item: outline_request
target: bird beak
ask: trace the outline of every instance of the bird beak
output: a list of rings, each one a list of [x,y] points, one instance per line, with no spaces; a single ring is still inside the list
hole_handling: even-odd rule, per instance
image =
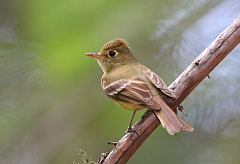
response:
[[[91,52],[89,53],[85,53],[86,56],[89,56],[93,58],[98,59],[102,58],[103,57],[99,54],[101,53],[95,52]]]

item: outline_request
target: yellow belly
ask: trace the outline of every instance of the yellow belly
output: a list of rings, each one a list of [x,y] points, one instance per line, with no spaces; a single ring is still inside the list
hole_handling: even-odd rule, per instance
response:
[[[122,107],[130,110],[139,110],[145,108],[143,106],[139,105],[126,102],[120,101],[114,101]]]

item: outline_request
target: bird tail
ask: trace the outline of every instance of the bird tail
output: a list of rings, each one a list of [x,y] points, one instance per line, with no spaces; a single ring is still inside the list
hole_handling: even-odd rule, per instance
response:
[[[193,131],[193,127],[189,124],[176,115],[170,107],[160,98],[158,101],[161,108],[162,109],[158,111],[154,110],[155,115],[157,116],[161,123],[164,128],[166,128],[167,131],[170,135],[174,135],[179,132],[182,131],[190,132]]]

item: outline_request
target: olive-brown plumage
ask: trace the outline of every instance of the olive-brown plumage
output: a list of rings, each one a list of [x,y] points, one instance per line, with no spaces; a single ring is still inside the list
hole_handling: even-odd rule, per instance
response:
[[[111,98],[123,107],[134,111],[133,116],[138,109],[147,108],[153,111],[158,118],[162,125],[167,129],[168,133],[172,135],[177,133],[181,131],[186,131],[188,132],[193,130],[192,126],[187,123],[176,115],[164,101],[161,97],[166,96],[175,99],[175,95],[166,85],[160,77],[145,66],[137,62],[128,44],[125,40],[121,39],[116,39],[106,43],[99,52],[95,53],[87,53],[86,55],[96,58],[98,63],[103,71],[103,75],[101,80],[101,84],[103,89],[107,96]],[[131,118],[130,129],[132,120]]]

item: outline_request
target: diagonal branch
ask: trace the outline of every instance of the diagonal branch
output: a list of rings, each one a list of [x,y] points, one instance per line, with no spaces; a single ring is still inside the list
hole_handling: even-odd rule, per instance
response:
[[[169,106],[173,109],[177,107],[191,92],[220,62],[231,52],[233,48],[237,46],[240,42],[240,16],[235,21],[222,32],[202,53],[195,59],[169,87],[173,90],[178,99],[174,100],[166,100]],[[109,154],[103,157],[99,161],[99,163],[109,164],[114,163],[120,163],[118,164],[126,163],[141,145],[148,137],[158,126],[160,123],[156,117],[151,112],[147,112],[141,120],[134,125],[134,130],[137,131],[138,135],[135,133],[128,133],[121,138],[118,143]]]

